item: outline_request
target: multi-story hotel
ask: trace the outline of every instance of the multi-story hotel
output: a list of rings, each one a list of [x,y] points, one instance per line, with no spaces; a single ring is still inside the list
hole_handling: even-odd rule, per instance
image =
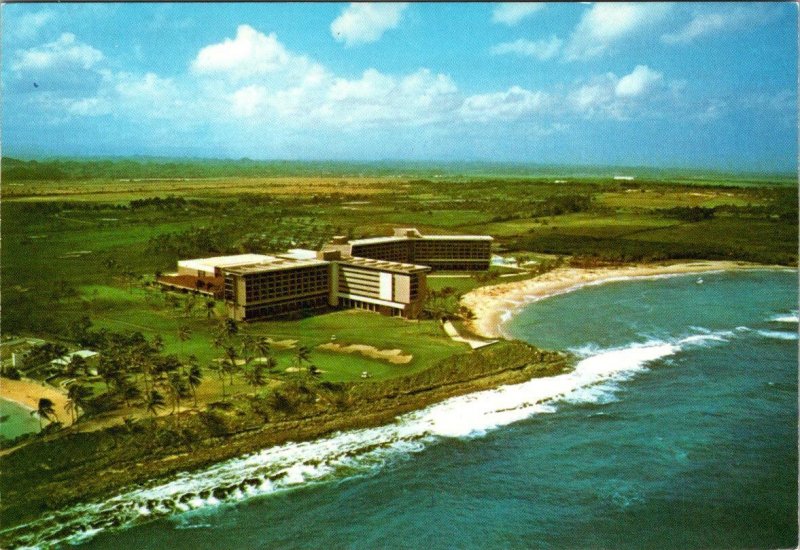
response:
[[[425,272],[431,271],[429,267],[405,263],[354,257],[343,257],[337,252],[320,252],[321,257],[332,260],[330,299],[330,306],[364,309],[388,315],[410,318],[416,318],[421,311],[427,291]]]
[[[472,235],[423,235],[415,228],[399,228],[394,230],[394,236],[350,240],[338,236],[325,248],[339,250],[345,255],[425,265],[437,270],[471,271],[489,269],[491,254],[492,237]]]
[[[386,315],[414,318],[421,313],[427,292],[426,273],[434,269],[459,270],[484,270],[489,268],[491,236],[423,236],[415,229],[396,229],[393,237],[351,240],[338,236],[320,252],[297,250],[273,256],[251,254],[179,261],[177,273],[160,277],[159,282],[164,286],[186,290],[202,290],[204,281],[212,281],[225,291],[218,292],[225,300],[229,317],[239,321],[299,314],[307,315],[331,307],[356,308],[379,312]]]
[[[229,317],[238,320],[248,320],[273,317],[294,313],[308,314],[326,308],[329,304],[329,294],[331,265],[328,261],[275,257],[259,263],[227,268],[224,271],[224,296]]]

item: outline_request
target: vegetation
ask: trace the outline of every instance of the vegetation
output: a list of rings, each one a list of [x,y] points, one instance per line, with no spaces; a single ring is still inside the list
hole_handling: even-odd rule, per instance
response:
[[[478,286],[532,277],[563,265],[592,266],[610,263],[699,258],[797,265],[798,203],[794,175],[730,175],[631,169],[640,180],[614,181],[612,170],[470,165],[295,163],[241,161],[101,160],[3,161],[3,245],[0,249],[4,333],[40,337],[48,342],[32,347],[15,367],[4,363],[3,376],[37,378],[67,388],[70,427],[61,429],[53,403],[39,403],[38,419],[53,421],[39,434],[2,445],[23,445],[2,458],[3,517],[13,523],[80,497],[75,488],[87,486],[85,496],[179,468],[193,467],[262,445],[388,420],[396,413],[458,393],[565,369],[564,357],[515,342],[502,342],[474,353],[445,335],[439,320],[469,318],[470,313],[459,306],[460,295]],[[494,235],[496,248],[510,263],[480,274],[438,273],[430,277],[425,319],[412,322],[359,311],[337,311],[315,316],[238,325],[225,319],[223,304],[198,294],[164,292],[152,283],[157,275],[173,270],[178,259],[231,253],[279,251],[294,247],[317,248],[334,235],[358,237],[386,234],[397,225],[412,225],[427,233],[473,233]],[[338,353],[318,346],[331,342],[370,345],[378,350],[401,349],[412,361],[400,365],[372,357]],[[67,365],[55,366],[50,362],[79,347],[99,352],[98,361],[75,356]],[[151,463],[151,457],[181,455],[169,463]]]

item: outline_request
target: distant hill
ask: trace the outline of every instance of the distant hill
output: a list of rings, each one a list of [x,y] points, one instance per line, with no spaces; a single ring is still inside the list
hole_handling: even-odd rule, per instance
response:
[[[796,173],[728,173],[706,170],[600,166],[525,164],[480,162],[431,162],[397,161],[356,162],[340,161],[309,161],[200,159],[147,157],[117,158],[61,158],[25,160],[7,157],[2,159],[2,180],[9,181],[103,179],[160,179],[183,178],[307,176],[328,177],[387,177],[392,176],[410,178],[564,178],[593,179],[618,177],[627,180],[659,180],[663,179],[712,182],[716,180],[732,180],[753,183],[771,183],[796,184]]]

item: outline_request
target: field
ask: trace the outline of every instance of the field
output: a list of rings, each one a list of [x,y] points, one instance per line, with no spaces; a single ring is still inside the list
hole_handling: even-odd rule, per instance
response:
[[[164,293],[150,284],[157,273],[173,270],[177,259],[243,252],[275,252],[297,247],[317,249],[335,234],[357,237],[388,234],[395,226],[414,226],[426,233],[489,234],[495,236],[497,252],[533,269],[562,256],[562,261],[615,262],[694,258],[738,259],[769,263],[797,264],[797,199],[794,181],[785,175],[665,174],[647,171],[641,181],[620,181],[600,169],[577,177],[573,168],[560,179],[555,168],[528,174],[509,168],[485,175],[458,167],[437,171],[430,167],[261,165],[252,161],[160,163],[65,161],[32,164],[8,159],[3,163],[2,250],[3,333],[39,336],[75,347],[76,326],[86,315],[93,329],[142,333],[148,340],[160,335],[166,354],[177,354],[183,361],[193,354],[206,369],[218,362],[222,350],[210,345],[225,309],[200,297]],[[324,381],[357,381],[365,371],[373,381],[419,371],[452,354],[466,352],[466,346],[450,341],[436,321],[405,321],[343,310],[300,320],[252,323],[243,328],[244,333],[296,344],[273,350],[280,373],[294,364],[298,347],[308,347]],[[530,271],[500,267],[484,279],[465,274],[439,274],[429,279],[430,289],[459,295],[483,284],[532,276]],[[379,350],[398,349],[414,358],[401,366],[361,355],[314,349],[328,342],[370,345]],[[208,376],[204,384],[217,384]]]
[[[305,163],[260,163],[252,161],[79,161],[27,162],[4,158],[0,282],[3,301],[3,337],[26,336],[48,341],[23,357],[23,374],[69,389],[76,423],[64,429],[49,425],[40,435],[0,441],[4,449],[3,512],[12,524],[119,487],[288,441],[388,422],[393,416],[457,395],[564,371],[568,357],[509,340],[476,350],[450,339],[435,318],[444,311],[465,318],[458,297],[478,286],[533,277],[559,265],[587,266],[683,259],[734,259],[797,266],[798,205],[795,175],[740,175],[624,169],[637,175],[637,181],[613,179],[619,171],[605,168]],[[487,273],[433,273],[429,278],[429,318],[411,321],[358,311],[336,311],[305,318],[226,325],[224,305],[199,295],[165,292],[152,283],[157,275],[174,269],[178,259],[248,252],[269,253],[294,248],[318,249],[334,235],[360,237],[390,234],[396,226],[412,226],[431,234],[488,234],[495,237],[494,250],[504,261]],[[49,368],[50,359],[82,346],[101,351],[95,375],[89,367]],[[5,375],[12,375],[7,346],[1,347]],[[329,345],[354,346],[358,353],[331,350]],[[39,466],[44,455],[58,478]],[[391,353],[405,356],[407,363],[390,362]]]

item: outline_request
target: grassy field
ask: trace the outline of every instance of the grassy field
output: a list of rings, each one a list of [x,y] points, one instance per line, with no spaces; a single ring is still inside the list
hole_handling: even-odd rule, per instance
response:
[[[560,178],[556,169],[535,176],[508,169],[507,174],[481,176],[451,168],[440,173],[423,168],[407,173],[360,166],[339,170],[321,165],[293,174],[251,163],[218,166],[206,163],[141,164],[109,163],[55,163],[60,175],[51,179],[35,179],[37,172],[10,171],[4,162],[2,249],[0,253],[4,332],[39,336],[71,343],[71,326],[86,314],[96,328],[163,336],[166,353],[197,356],[203,365],[211,365],[221,352],[210,345],[213,330],[225,314],[220,303],[209,313],[202,298],[189,307],[184,296],[173,298],[145,285],[156,273],[173,270],[177,259],[242,252],[274,252],[296,247],[317,248],[335,234],[358,237],[387,234],[398,225],[416,226],[425,233],[493,234],[498,253],[522,259],[578,255],[617,261],[712,257],[795,264],[797,260],[797,196],[793,180],[785,175],[771,176],[647,172],[643,181],[616,181],[611,170],[576,176],[577,168]],[[253,323],[245,330],[277,340],[293,340],[312,349],[311,358],[330,381],[354,380],[365,370],[376,379],[413,373],[464,348],[448,339],[435,322],[411,322],[354,312],[335,312],[298,321]],[[400,349],[414,357],[408,365],[394,365],[383,360],[314,349],[334,337],[337,342],[371,345],[379,349]],[[478,285],[527,277],[506,269],[505,277],[483,281],[460,274],[429,278],[430,289],[466,292]],[[293,364],[294,350],[275,351],[281,370]],[[191,336],[185,343],[177,339],[180,325],[189,328]]]

